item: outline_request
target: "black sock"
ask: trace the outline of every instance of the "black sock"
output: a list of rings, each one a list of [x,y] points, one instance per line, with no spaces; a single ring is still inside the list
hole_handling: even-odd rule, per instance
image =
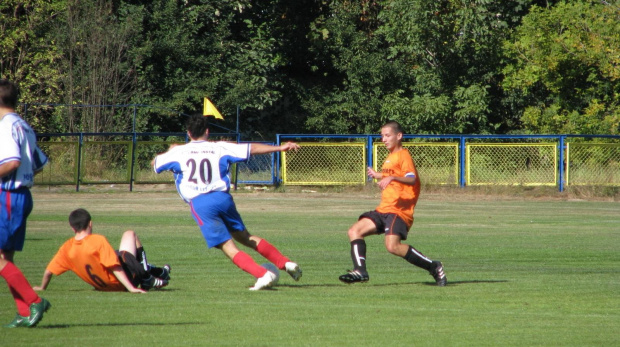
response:
[[[156,267],[152,265],[149,265],[149,273],[154,276],[160,278],[162,277],[164,273],[164,269],[159,267]]]
[[[362,239],[358,239],[351,242],[351,257],[353,261],[354,269],[364,274],[368,273],[367,272],[366,267],[366,242]]]
[[[430,271],[432,263],[432,260],[431,260],[418,251],[416,250],[411,246],[410,245],[407,254],[403,258],[412,264],[428,271]]]
[[[136,257],[137,259],[142,265],[145,271],[149,271],[150,265],[147,260],[145,251],[143,246],[142,246],[138,248],[137,247],[136,253],[137,253]]]

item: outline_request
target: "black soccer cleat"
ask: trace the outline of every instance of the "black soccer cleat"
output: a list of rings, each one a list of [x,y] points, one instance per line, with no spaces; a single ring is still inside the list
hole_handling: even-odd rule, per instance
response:
[[[366,282],[370,279],[368,273],[363,273],[357,270],[349,270],[346,274],[339,276],[339,280],[342,282],[349,284],[359,282]]]
[[[164,287],[168,285],[169,281],[152,276],[150,276],[150,278],[144,281],[141,285],[142,289],[147,291],[153,289],[159,289]]]
[[[437,286],[441,287],[446,286],[447,282],[447,278],[444,272],[442,263],[438,261],[433,261],[432,264],[431,269],[429,272],[434,278],[436,282]]]
[[[169,281],[170,279],[171,268],[169,264],[165,264],[162,268],[162,275],[158,277],[164,280]]]

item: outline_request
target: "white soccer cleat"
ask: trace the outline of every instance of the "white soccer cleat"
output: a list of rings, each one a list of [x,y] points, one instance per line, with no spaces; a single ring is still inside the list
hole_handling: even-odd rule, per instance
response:
[[[258,278],[254,286],[249,288],[249,290],[254,291],[265,289],[271,287],[278,277],[273,273],[271,271],[267,271],[262,277]]]
[[[302,271],[298,264],[297,264],[293,262],[286,262],[285,267],[286,272],[296,281],[300,281],[299,280],[302,276]]]

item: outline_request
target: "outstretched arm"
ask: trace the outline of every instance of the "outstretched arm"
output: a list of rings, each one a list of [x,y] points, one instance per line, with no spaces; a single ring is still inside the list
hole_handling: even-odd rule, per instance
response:
[[[48,270],[46,269],[44,273],[42,279],[41,284],[42,285],[33,287],[34,290],[37,291],[41,291],[46,290],[47,287],[51,279],[53,274]]]
[[[280,145],[281,146],[276,146],[258,143],[251,143],[250,148],[250,155],[261,154],[266,154],[270,153],[283,151],[285,152],[291,150],[297,151],[301,147],[297,143],[291,142],[287,142]]]
[[[112,268],[111,269],[114,274],[116,277],[125,287],[130,293],[145,293],[147,292],[139,288],[134,287],[133,285],[122,268],[121,265],[117,265]]]

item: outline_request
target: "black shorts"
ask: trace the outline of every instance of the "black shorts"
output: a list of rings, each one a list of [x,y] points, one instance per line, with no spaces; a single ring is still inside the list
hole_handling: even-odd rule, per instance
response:
[[[136,288],[143,282],[145,275],[145,271],[141,263],[137,261],[134,255],[129,252],[125,251],[118,251],[117,249],[116,253],[123,269],[125,273],[130,281]]]
[[[370,219],[375,225],[377,229],[377,234],[395,235],[399,235],[401,238],[401,240],[406,240],[408,234],[409,228],[405,222],[398,215],[391,213],[382,213],[375,211],[370,211],[360,215],[359,219],[366,218]]]

